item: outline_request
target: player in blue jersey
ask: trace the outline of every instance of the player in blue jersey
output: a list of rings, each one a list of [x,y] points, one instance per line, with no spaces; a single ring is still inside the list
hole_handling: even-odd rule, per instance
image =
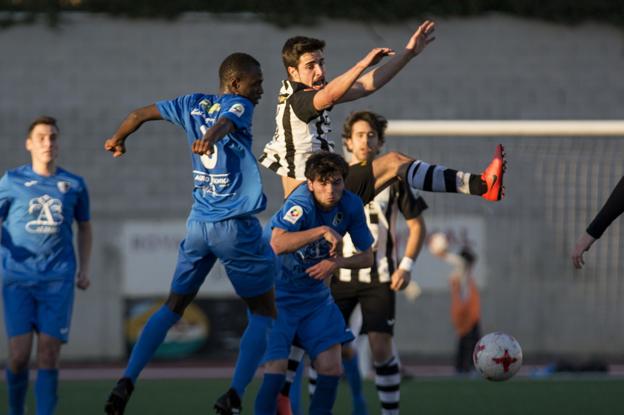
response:
[[[6,370],[9,410],[10,415],[25,414],[25,399],[29,381],[28,367],[33,341],[33,333],[37,333],[37,378],[35,388],[37,415],[53,414],[57,401],[58,368],[61,345],[68,341],[75,286],[84,290],[91,284],[88,276],[92,242],[88,192],[84,179],[57,166],[59,130],[55,118],[44,116],[33,121],[28,131],[26,146],[31,155],[32,163],[7,171],[0,180],[0,211],[2,275],[2,288],[5,324],[9,345],[9,360]],[[75,220],[78,224],[78,265],[74,251],[72,225]]]
[[[276,295],[278,316],[269,338],[267,350],[264,359],[266,363],[263,381],[255,402],[255,415],[276,414],[277,398],[284,382],[290,348],[295,338],[311,358],[318,373],[316,392],[310,403],[310,414],[330,414],[336,398],[338,382],[342,371],[341,358],[341,344],[350,341],[353,337],[331,295],[330,290],[324,281],[340,268],[355,269],[370,267],[373,263],[372,243],[373,239],[367,225],[362,203],[359,197],[344,189],[348,166],[342,157],[334,153],[320,152],[311,156],[306,163],[305,174],[307,181],[292,192],[281,209],[273,216],[269,224],[271,232],[271,246],[278,256],[280,268],[276,282]],[[341,255],[342,236],[348,233],[358,252],[348,258]]]
[[[232,382],[232,390],[240,397],[252,377],[262,356],[256,345],[266,341],[266,334],[276,315],[273,285],[276,268],[275,256],[268,243],[263,241],[259,221],[252,215],[265,209],[266,201],[256,161],[251,149],[252,143],[251,127],[254,107],[261,97],[263,80],[260,64],[252,56],[242,53],[234,53],[226,58],[219,67],[220,95],[194,94],[179,97],[169,101],[162,101],[134,111],[124,120],[113,137],[106,141],[105,148],[117,157],[125,153],[125,139],[146,121],[165,119],[183,128],[192,151],[192,159],[194,183],[193,196],[194,201],[187,223],[187,233],[180,245],[178,259],[168,299],[164,305],[150,317],[132,351],[127,368],[108,398],[105,409],[108,414],[122,414],[140,373],[164,339],[167,332],[180,318],[186,308],[194,298],[200,286],[217,259],[221,260],[237,294],[245,301],[250,310],[248,325],[242,337],[236,370]],[[234,406],[240,407],[240,402],[233,402]]]

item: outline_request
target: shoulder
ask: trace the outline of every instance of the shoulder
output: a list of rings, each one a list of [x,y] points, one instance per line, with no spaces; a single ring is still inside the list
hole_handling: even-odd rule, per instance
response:
[[[12,181],[20,178],[26,176],[29,170],[29,165],[23,165],[10,169],[6,170],[4,174],[2,176],[2,180]]]
[[[344,209],[350,211],[348,212],[356,211],[356,212],[362,209],[363,205],[361,198],[354,193],[350,191],[345,189],[341,201],[341,203]]]

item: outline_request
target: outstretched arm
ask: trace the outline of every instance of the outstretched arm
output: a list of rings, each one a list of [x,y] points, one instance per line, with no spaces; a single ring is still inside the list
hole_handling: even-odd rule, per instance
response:
[[[395,54],[390,48],[375,48],[368,53],[363,59],[350,69],[330,82],[314,96],[313,102],[314,108],[318,111],[328,108],[339,102],[343,102],[344,95],[351,89],[356,81],[366,69],[377,64],[383,57]]]
[[[137,109],[133,111],[126,117],[112,137],[107,140],[106,141],[104,146],[106,150],[112,152],[114,157],[120,157],[126,152],[125,145],[125,141],[128,136],[134,132],[146,121],[159,120],[163,119],[158,109],[155,104],[154,104]]]
[[[391,283],[390,288],[395,291],[403,290],[409,284],[411,277],[411,266],[418,256],[422,248],[426,233],[426,229],[424,220],[421,215],[417,217],[406,221],[408,227],[409,233],[403,258],[400,264],[394,272],[391,278]]]
[[[347,93],[342,96],[339,102],[346,102],[355,100],[371,94],[382,87],[392,79],[410,60],[421,52],[429,44],[436,38],[429,36],[435,31],[435,23],[427,20],[421,24],[408,41],[403,51],[397,54],[383,65],[367,73],[359,78],[353,85]]]
[[[572,253],[572,261],[575,268],[580,269],[584,264],[583,254],[588,250],[595,241],[600,238],[613,221],[624,212],[624,177],[622,177],[612,192],[607,201],[583,234],[579,237]]]

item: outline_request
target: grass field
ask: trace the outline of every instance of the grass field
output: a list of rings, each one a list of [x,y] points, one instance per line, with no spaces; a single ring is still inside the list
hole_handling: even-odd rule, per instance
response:
[[[517,379],[504,383],[494,383],[473,379],[418,379],[405,382],[402,386],[401,414],[456,414],[465,415],[476,414],[535,415],[546,414],[579,415],[624,414],[624,400],[620,394],[624,391],[624,379],[605,377],[601,378],[555,378],[540,380]],[[212,414],[211,404],[227,388],[228,380],[141,380],[125,413],[129,415]],[[114,381],[65,381],[60,383],[60,399],[57,415],[87,415],[103,413],[103,403]],[[343,383],[340,387],[338,400],[333,412],[337,415],[350,414],[348,387]],[[367,381],[365,387],[371,415],[379,413],[373,382]],[[257,380],[250,386],[244,403],[243,414],[252,414],[253,400],[259,384]],[[6,384],[0,382],[0,413],[6,413]],[[34,414],[33,398],[31,386],[28,404],[31,409],[29,413]]]

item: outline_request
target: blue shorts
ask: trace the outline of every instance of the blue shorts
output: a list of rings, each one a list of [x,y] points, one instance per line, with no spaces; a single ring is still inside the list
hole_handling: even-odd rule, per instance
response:
[[[54,337],[65,343],[68,341],[74,297],[74,283],[72,278],[64,281],[16,282],[15,281],[4,283],[2,288],[4,309],[4,316],[7,334],[9,338],[29,333],[34,331]]]
[[[188,294],[195,293],[201,286],[217,259],[223,263],[227,274],[237,294],[241,297],[253,297],[266,293],[272,289],[277,267],[275,254],[269,244],[262,236],[262,230],[259,222],[255,217],[247,216],[215,222],[204,222],[193,220],[188,220],[186,237],[180,244],[177,263],[171,287],[172,292],[178,294]]]
[[[309,303],[304,305],[290,304],[286,306],[281,304],[278,296],[277,303],[278,313],[277,318],[269,335],[267,351],[264,357],[264,362],[288,359],[291,347],[296,337],[298,346],[303,348],[313,361],[322,352],[337,344],[343,344],[354,340],[354,336],[345,322],[339,309],[330,295],[311,308]]]

